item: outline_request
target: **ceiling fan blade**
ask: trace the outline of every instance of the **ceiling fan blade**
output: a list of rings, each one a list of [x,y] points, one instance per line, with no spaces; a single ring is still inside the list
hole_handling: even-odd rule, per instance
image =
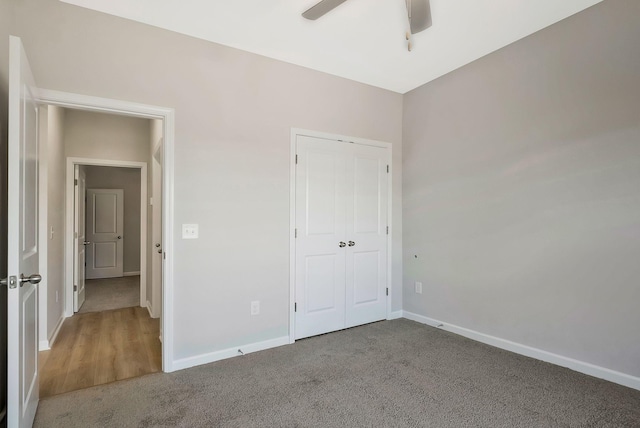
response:
[[[310,20],[315,20],[327,13],[346,1],[347,0],[323,0],[318,3],[307,10],[302,14],[303,17]]]
[[[429,28],[432,24],[430,5],[428,0],[407,0],[407,4],[409,15],[410,30],[412,35]]]

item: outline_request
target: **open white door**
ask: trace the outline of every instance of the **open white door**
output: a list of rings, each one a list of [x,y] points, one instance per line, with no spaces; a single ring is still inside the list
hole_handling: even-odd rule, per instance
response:
[[[90,243],[85,239],[85,235],[86,179],[86,173],[83,165],[75,165],[74,172],[74,248],[74,312],[78,312],[85,300],[85,246]]]
[[[8,372],[7,427],[12,428],[32,427],[39,399],[38,370],[38,320],[37,287],[40,277],[37,273],[38,264],[38,134],[36,93],[35,85],[24,49],[19,38],[10,36],[9,131],[8,156],[8,278],[2,281],[8,286],[8,311],[7,330],[8,352],[7,358]]]
[[[124,248],[123,244],[124,220],[124,189],[87,189],[86,224],[87,228],[86,237],[88,241],[86,256],[86,278],[89,279],[123,277],[123,258]]]
[[[163,253],[162,242],[162,166],[161,162],[162,138],[154,151],[153,158],[151,162],[152,178],[152,194],[153,198],[152,215],[152,240],[154,244],[154,248],[151,254],[152,269],[151,274],[152,281],[151,298],[152,316],[156,318],[161,316],[162,274]]]

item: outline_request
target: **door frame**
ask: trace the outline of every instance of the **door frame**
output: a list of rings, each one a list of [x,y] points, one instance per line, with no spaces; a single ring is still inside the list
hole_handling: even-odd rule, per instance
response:
[[[65,233],[65,246],[66,260],[75,260],[73,240],[74,220],[75,211],[74,170],[76,165],[130,168],[131,169],[140,169],[140,284],[139,299],[141,307],[146,307],[147,299],[146,295],[147,267],[147,199],[147,162],[123,161],[89,158],[67,157],[66,162],[65,193],[66,197],[65,221],[67,233]],[[66,280],[64,285],[65,291],[65,316],[69,317],[74,314],[73,301],[73,263],[65,263]]]
[[[378,147],[388,149],[388,159],[389,171],[387,217],[389,228],[387,243],[387,278],[386,282],[389,293],[386,306],[386,318],[391,319],[392,273],[393,224],[392,213],[393,202],[392,181],[392,171],[393,147],[391,143],[367,139],[298,128],[291,128],[290,171],[290,235],[289,250],[290,254],[289,261],[289,282],[290,286],[289,295],[290,299],[289,306],[289,343],[293,344],[295,340],[295,286],[296,238],[295,234],[296,222],[296,200],[295,196],[296,182],[296,144],[298,136],[307,136],[327,140]]]
[[[161,342],[162,352],[162,369],[165,373],[174,371],[174,357],[173,353],[174,335],[173,323],[174,315],[174,263],[173,259],[174,239],[174,171],[175,109],[125,101],[44,89],[39,89],[39,103],[94,112],[122,115],[147,119],[158,119],[163,121],[163,165],[162,190],[163,194],[162,209],[162,219],[164,262],[162,285]],[[65,241],[65,266],[69,266],[70,262],[69,258],[68,237]],[[65,283],[68,283],[68,273],[65,273]],[[64,299],[66,306],[69,299],[65,294]],[[65,309],[65,314],[68,314],[68,305]],[[65,223],[68,227],[68,215]],[[142,229],[141,233],[146,233],[146,229]],[[146,211],[146,195],[145,197],[145,213]],[[66,294],[67,287],[63,287]]]

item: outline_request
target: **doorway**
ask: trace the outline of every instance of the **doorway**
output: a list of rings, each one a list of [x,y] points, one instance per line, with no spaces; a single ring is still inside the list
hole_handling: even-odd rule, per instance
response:
[[[39,89],[39,99],[41,103],[66,108],[78,109],[91,112],[115,114],[147,119],[152,119],[162,140],[161,156],[162,160],[162,174],[161,178],[162,200],[161,210],[162,216],[162,240],[161,244],[162,276],[158,296],[160,304],[155,306],[161,307],[160,320],[160,334],[162,354],[162,371],[167,372],[173,372],[173,281],[174,273],[172,252],[173,246],[173,219],[174,215],[173,204],[174,196],[173,192],[174,170],[175,113],[173,109],[130,102],[56,91]],[[65,316],[71,316],[72,312],[71,298],[67,294],[65,288]],[[69,254],[73,241],[68,239],[65,243],[65,254]],[[71,272],[67,271],[64,276],[67,283]],[[64,222],[69,227],[69,217]],[[67,194],[71,191],[67,183]]]
[[[141,265],[139,274],[143,283],[148,283],[149,287],[138,287],[143,308],[136,307],[155,318],[159,325],[155,340],[160,339],[161,361],[157,366],[166,372],[172,371],[172,328],[173,308],[172,301],[173,289],[171,279],[173,275],[172,259],[165,250],[172,248],[172,209],[174,118],[173,110],[113,100],[42,90],[39,97],[44,104],[63,108],[145,119],[149,119],[153,125],[152,136],[154,137],[149,146],[153,151],[156,166],[161,160],[162,170],[155,168],[155,182],[147,182],[146,177],[151,178],[146,165],[120,161],[75,158],[66,160],[65,182],[64,186],[66,195],[64,228],[69,230],[73,221],[71,206],[73,181],[68,179],[75,164],[91,165],[95,167],[137,168],[140,176],[140,204],[141,212],[140,231],[142,245],[140,253]],[[60,291],[60,300],[64,302],[64,316],[69,317],[73,314],[73,267],[65,261],[64,281],[65,285],[64,293]],[[147,261],[147,255],[151,258],[154,254],[160,263],[160,275],[154,275],[154,284],[150,283],[151,260]],[[73,260],[73,236],[66,234],[64,245],[65,260]],[[144,226],[142,219],[147,220],[147,214],[151,215],[151,208],[146,207],[154,207],[159,224],[152,225],[158,230],[153,236],[150,230],[153,222],[150,217]],[[48,339],[53,342],[60,331],[59,325]],[[152,236],[157,240],[152,243],[149,239]],[[57,290],[54,300],[58,300]],[[150,252],[153,244],[154,253]],[[55,232],[47,230],[47,234]],[[151,186],[155,186],[155,193]]]
[[[97,157],[104,154],[105,148],[116,155],[127,149],[147,162],[117,161],[106,159],[69,157],[62,160],[66,166],[65,183],[66,193],[64,209],[66,219],[65,250],[64,314],[73,313],[62,324],[57,339],[42,356],[41,383],[41,395],[46,396],[154,372],[161,370],[160,311],[154,320],[147,298],[147,267],[146,258],[151,246],[147,239],[148,215],[148,160],[151,155],[151,120],[74,111],[61,109],[66,111],[61,122],[65,130],[65,154],[78,153],[78,145],[88,137],[92,144],[89,154]],[[129,133],[136,137],[118,145],[104,143],[119,138],[126,139]],[[121,125],[122,131],[113,131],[114,125]],[[82,262],[85,248],[87,253],[87,263]],[[87,136],[86,127],[93,130]],[[135,151],[130,144],[140,146]],[[132,296],[127,296],[130,290],[136,293]]]

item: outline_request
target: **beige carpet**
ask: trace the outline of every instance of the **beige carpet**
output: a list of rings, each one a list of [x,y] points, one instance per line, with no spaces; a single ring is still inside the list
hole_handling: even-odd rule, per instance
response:
[[[138,306],[140,305],[140,276],[124,276],[126,277],[85,280],[86,295],[84,303],[78,312],[80,313],[95,312]]]
[[[416,427],[640,427],[640,391],[635,390],[469,340],[444,331],[402,319],[381,322],[299,341],[293,344],[168,374],[159,373],[43,399],[36,414],[35,427]]]

